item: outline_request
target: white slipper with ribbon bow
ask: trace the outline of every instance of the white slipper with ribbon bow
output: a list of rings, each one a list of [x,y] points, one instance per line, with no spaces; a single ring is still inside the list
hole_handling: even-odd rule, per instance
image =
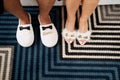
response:
[[[29,47],[33,44],[34,40],[34,33],[33,28],[31,22],[31,17],[29,13],[28,16],[29,14],[30,24],[21,25],[20,23],[20,19],[19,22],[17,29],[16,36],[16,37],[19,44],[23,47]]]
[[[42,25],[40,21],[39,15],[38,14],[38,18],[40,25],[40,34],[42,43],[47,47],[53,47],[57,44],[58,40],[58,33],[53,23]]]

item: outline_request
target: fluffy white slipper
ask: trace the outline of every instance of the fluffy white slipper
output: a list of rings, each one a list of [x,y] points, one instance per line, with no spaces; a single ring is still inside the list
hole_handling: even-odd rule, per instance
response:
[[[91,32],[92,31],[88,31],[84,33],[82,33],[78,31],[77,32],[77,39],[81,45],[84,45],[86,42],[90,40]]]
[[[76,31],[71,32],[67,29],[65,29],[67,28],[63,29],[62,34],[62,36],[68,44],[72,43],[76,38]]]

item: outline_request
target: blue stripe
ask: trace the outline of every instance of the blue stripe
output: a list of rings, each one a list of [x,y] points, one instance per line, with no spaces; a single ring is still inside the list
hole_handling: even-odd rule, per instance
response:
[[[17,29],[17,26],[13,25],[15,26],[11,25],[7,26],[3,24],[1,28],[0,26],[0,30],[4,28],[5,30],[5,28],[8,29]]]
[[[34,50],[33,57],[34,55],[33,60],[33,80],[36,80],[36,59],[37,55],[36,57],[37,51],[37,47],[35,43]]]
[[[27,53],[26,52],[26,48],[23,48],[23,50],[21,54],[22,54],[22,59],[19,60],[21,60],[21,64],[20,62],[21,66],[20,65],[21,68],[21,80],[24,80],[24,68],[25,60],[25,56]]]
[[[9,39],[8,38],[16,39],[16,37],[17,36],[13,35],[8,36],[10,35],[0,35],[0,39],[1,38]]]
[[[10,44],[19,43],[15,40],[0,40],[0,43],[8,43]]]
[[[49,66],[55,65],[54,64],[54,58],[53,54],[54,54],[56,49],[51,48],[50,57],[50,65]],[[48,55],[48,57],[49,57],[49,56]],[[48,62],[48,64],[49,64],[49,63]]]
[[[7,24],[12,25],[10,24],[15,25],[19,22],[13,21],[15,20],[11,21],[6,20],[8,21],[6,21],[2,20],[4,21],[0,21],[1,24],[6,24],[7,26]],[[8,26],[8,27],[9,27],[10,26]]]
[[[28,57],[27,70],[27,80],[30,80],[30,71],[31,73],[30,68],[31,62],[31,58],[32,50],[31,52],[32,48],[31,46],[28,50]]]
[[[49,59],[48,56],[49,58],[48,53],[48,48],[45,48],[45,53],[42,54],[45,54],[44,58],[45,56],[45,61],[43,65],[46,65],[44,66],[45,68],[45,73],[48,73],[46,72],[49,66],[48,63],[49,63],[48,60]]]
[[[3,33],[8,33],[6,30],[2,30],[1,32],[0,30],[0,34]],[[10,30],[9,33],[15,33],[17,32],[14,30]]]
[[[11,16],[6,15],[2,16],[1,15],[0,19],[6,19],[7,22],[9,18],[11,20],[15,20],[18,19],[14,16]],[[5,23],[5,22],[4,21],[4,23]]]
[[[43,60],[42,62],[43,58],[44,51],[43,53],[44,48],[42,43],[40,41],[39,46],[40,44],[40,47],[39,51],[40,49],[39,58],[39,64],[38,62],[39,66],[39,74],[40,76],[38,77],[42,76],[41,72],[42,74],[42,71],[44,71],[42,67],[43,62],[42,64]]]
[[[15,53],[16,55],[16,63],[15,67],[16,65],[14,76],[14,80],[18,80],[18,71],[19,67],[18,69],[19,65],[19,60],[20,56],[19,58],[20,52],[20,47],[21,46],[17,45],[17,51],[16,49],[17,53]]]

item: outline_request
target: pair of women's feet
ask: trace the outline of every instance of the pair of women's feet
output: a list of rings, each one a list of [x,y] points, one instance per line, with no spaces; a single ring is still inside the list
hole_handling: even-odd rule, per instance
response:
[[[81,32],[79,30],[75,30],[71,32],[71,31],[66,28],[64,28],[62,32],[62,35],[65,40],[68,44],[72,43],[73,41],[77,39],[80,44],[80,45],[84,45],[86,42],[90,40],[91,31]]]
[[[16,34],[16,37],[19,44],[24,47],[30,47],[34,42],[34,32],[31,21],[31,16],[28,12],[29,19],[29,23],[27,24],[28,23],[24,24],[19,18],[19,22]],[[58,40],[58,34],[56,29],[53,23],[51,23],[51,21],[46,22],[48,23],[41,23],[44,21],[41,22],[40,18],[41,18],[39,14],[38,19],[40,24],[39,29],[40,27],[40,34],[42,43],[47,47],[52,47],[56,45]]]
[[[86,42],[90,40],[91,31],[89,30],[88,29],[88,22],[87,18],[81,17],[80,16],[79,23],[79,29],[78,30],[74,30],[74,27],[73,27],[75,24],[76,18],[74,17],[68,17],[66,21],[65,27],[62,32],[62,35],[65,40],[68,44],[72,43],[73,41],[77,39],[80,44],[80,45],[84,45]]]

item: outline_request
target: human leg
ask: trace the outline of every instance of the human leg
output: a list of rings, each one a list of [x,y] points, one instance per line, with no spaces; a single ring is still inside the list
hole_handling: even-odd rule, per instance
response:
[[[97,7],[99,0],[83,0],[82,3],[82,11],[79,21],[79,29],[77,35],[78,40],[81,45],[84,45],[90,38],[91,33],[92,32],[88,31],[88,22],[87,24],[88,19],[95,9]]]
[[[84,32],[88,31],[88,24],[87,23],[88,19],[95,9],[97,7],[99,0],[83,0],[82,5],[82,11],[79,21],[79,30],[80,32]]]
[[[78,7],[79,9],[80,1],[82,0],[66,0],[66,6],[67,14],[67,18],[65,26],[65,28],[62,32],[62,35],[65,40],[68,44],[73,42],[74,41],[76,37],[76,33],[74,29],[75,27],[76,14]]]
[[[56,28],[52,22],[50,18],[49,13],[55,1],[56,0],[37,0],[39,7],[39,12],[40,10],[38,18],[40,25],[40,30],[41,40],[43,44],[47,47],[52,47],[56,45],[58,40],[58,34]]]
[[[40,16],[39,17],[42,25],[43,24],[47,24],[51,23],[51,19],[50,18],[49,13],[55,2],[55,0],[37,0],[39,8],[39,12],[40,10],[39,14]]]
[[[81,0],[66,0],[66,4],[67,14],[67,18],[66,22],[65,27],[72,32],[73,32],[75,27],[73,26],[75,26],[76,14],[77,11],[79,7],[80,3]]]
[[[19,44],[24,47],[28,47],[32,45],[34,41],[34,34],[31,22],[31,18],[30,14],[26,13],[22,7],[22,6],[19,0],[4,0],[4,9],[9,12],[15,16],[19,19],[18,27],[17,28],[16,37]]]
[[[9,12],[15,16],[20,20],[20,24],[29,24],[30,22],[28,14],[25,12],[20,2],[20,0],[4,0],[4,9]]]

